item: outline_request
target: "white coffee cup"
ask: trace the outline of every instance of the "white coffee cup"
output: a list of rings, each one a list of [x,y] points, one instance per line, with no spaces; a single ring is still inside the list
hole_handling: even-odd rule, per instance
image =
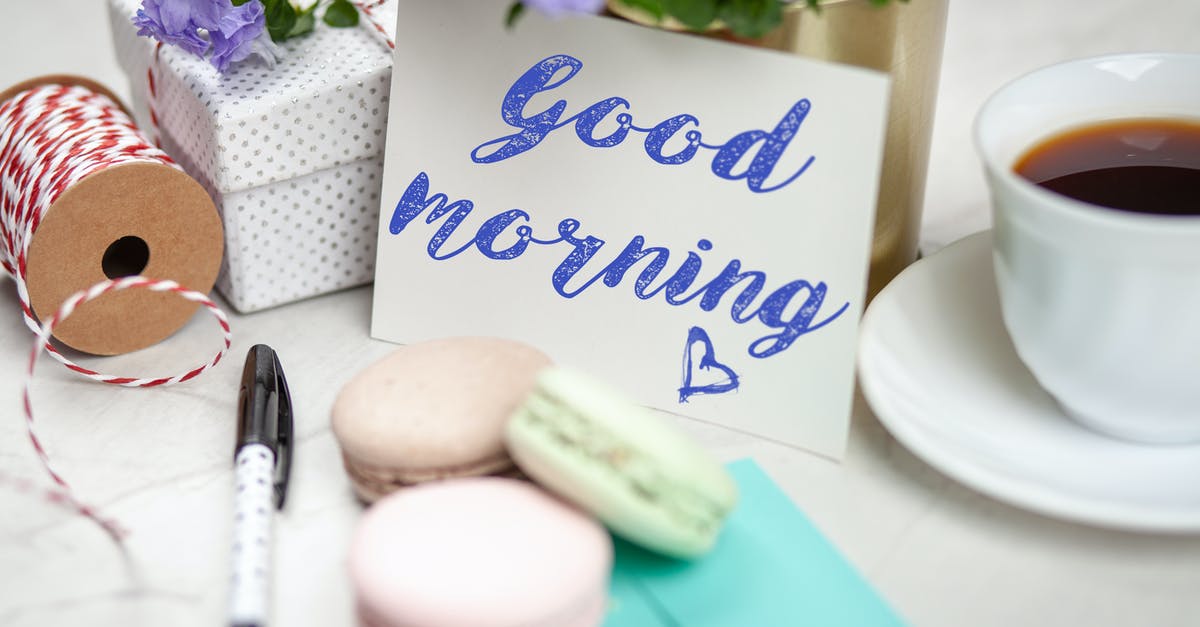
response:
[[[992,194],[994,225],[994,264],[1004,322],[1022,361],[1071,418],[1098,431],[1126,439],[1151,443],[1200,442],[1200,217],[1142,214],[1094,206],[1047,190],[1015,174],[1014,165],[1029,149],[1065,129],[1118,119],[1164,118],[1200,121],[1200,55],[1150,53],[1118,55],[1069,62],[1037,70],[1002,87],[983,107],[976,120],[975,138]],[[1195,200],[1200,211],[1199,188]]]

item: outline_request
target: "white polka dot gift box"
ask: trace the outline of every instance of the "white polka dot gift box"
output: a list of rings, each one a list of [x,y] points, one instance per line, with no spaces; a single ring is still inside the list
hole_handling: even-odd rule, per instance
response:
[[[357,28],[331,28],[318,20],[312,33],[278,43],[280,56],[272,69],[258,60],[233,64],[222,74],[210,62],[183,49],[140,36],[132,20],[142,0],[109,0],[112,33],[120,63],[130,81],[134,113],[139,123],[212,195],[225,223],[226,251],[217,287],[235,309],[250,312],[372,281],[391,70],[390,40],[397,10],[392,0],[370,2]]]

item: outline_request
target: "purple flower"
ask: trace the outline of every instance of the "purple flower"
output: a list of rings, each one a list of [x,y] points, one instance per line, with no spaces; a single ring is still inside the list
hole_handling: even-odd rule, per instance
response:
[[[142,0],[142,6],[132,20],[140,36],[152,37],[163,43],[179,47],[203,58],[212,50],[210,61],[222,74],[233,63],[241,61],[251,56],[258,56],[271,65],[275,62],[278,50],[271,41],[267,31],[264,10],[260,0],[252,0],[235,8],[230,0]]]
[[[528,7],[534,8],[551,17],[557,17],[571,13],[597,13],[605,6],[605,0],[522,0],[522,3]]]
[[[143,0],[142,5],[133,19],[133,23],[138,29],[138,35],[152,37],[166,44],[177,46],[202,57],[211,45],[198,32],[197,28],[216,29],[219,20],[221,0]]]
[[[264,10],[261,2],[253,1],[233,8],[220,17],[218,28],[208,31],[213,45],[213,52],[210,62],[223,74],[231,63],[238,62],[256,55],[272,67],[279,51],[271,40],[267,31]]]

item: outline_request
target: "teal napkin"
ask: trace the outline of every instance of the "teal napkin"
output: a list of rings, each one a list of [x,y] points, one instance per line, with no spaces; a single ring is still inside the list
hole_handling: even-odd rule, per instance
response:
[[[604,627],[856,627],[901,626],[905,624],[753,460],[746,459],[731,463],[728,467],[739,487],[739,504],[732,513],[713,552],[696,561],[684,562],[661,557],[617,539],[615,565],[610,590],[611,606]]]

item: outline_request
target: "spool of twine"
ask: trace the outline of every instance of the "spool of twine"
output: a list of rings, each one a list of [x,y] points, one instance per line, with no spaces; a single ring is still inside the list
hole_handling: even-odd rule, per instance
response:
[[[216,365],[232,343],[226,315],[206,296],[215,281],[223,250],[223,235],[215,207],[203,188],[141,134],[113,94],[102,86],[81,77],[54,76],[23,82],[0,93],[0,264],[14,277],[25,323],[38,335],[29,360],[23,400],[28,435],[40,462],[56,486],[44,495],[94,520],[115,537],[121,537],[121,529],[78,498],[53,464],[35,429],[31,395],[34,367],[43,349],[73,371],[95,381],[129,387],[152,387],[188,381]],[[51,336],[80,351],[103,355],[122,354],[153,345],[180,329],[201,305],[215,315],[224,335],[224,346],[212,359],[181,374],[163,377],[143,378],[106,375],[76,364],[49,344]]]
[[[215,282],[223,250],[223,235],[216,209],[204,189],[142,135],[110,91],[87,79],[61,76],[36,79],[0,92],[0,233],[4,249],[0,261],[16,282],[26,323],[37,332],[37,319],[52,314],[67,297],[102,281],[135,275],[169,278],[200,292],[209,292]],[[55,330],[55,338],[74,349],[97,355],[124,354],[156,344],[178,330],[196,312],[196,303],[149,291],[139,290],[116,293],[88,305]]]

